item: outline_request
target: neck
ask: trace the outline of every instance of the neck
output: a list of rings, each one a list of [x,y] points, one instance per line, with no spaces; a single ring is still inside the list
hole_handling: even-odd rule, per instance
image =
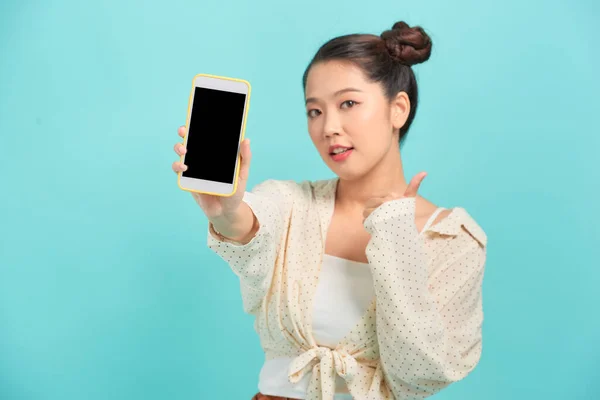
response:
[[[337,189],[336,198],[336,202],[339,207],[346,209],[353,209],[362,210],[366,202],[373,197],[383,197],[392,193],[403,194],[408,185],[405,178],[399,149],[396,146],[395,149],[391,149],[381,162],[366,174],[359,178],[350,180],[340,178]]]

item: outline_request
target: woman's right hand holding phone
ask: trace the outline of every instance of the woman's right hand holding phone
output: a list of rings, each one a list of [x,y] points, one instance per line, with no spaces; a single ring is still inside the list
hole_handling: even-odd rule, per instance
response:
[[[256,219],[250,207],[243,202],[243,199],[247,183],[251,158],[250,142],[248,138],[241,142],[240,155],[241,153],[241,161],[239,175],[235,193],[230,197],[191,192],[194,199],[203,211],[218,233],[227,238],[237,242],[246,243],[255,233],[258,228]],[[173,162],[172,168],[175,173],[179,173],[186,170],[187,166],[180,161]],[[174,148],[175,152],[180,156],[185,155],[186,149],[182,143],[177,143]],[[178,130],[179,137],[185,138],[186,133],[186,126],[181,126]]]

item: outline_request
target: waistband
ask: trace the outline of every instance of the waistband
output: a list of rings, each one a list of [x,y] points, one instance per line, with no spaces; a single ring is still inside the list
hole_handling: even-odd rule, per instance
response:
[[[251,399],[254,400],[301,400],[299,399],[292,399],[294,398],[275,396],[265,395],[259,392]]]

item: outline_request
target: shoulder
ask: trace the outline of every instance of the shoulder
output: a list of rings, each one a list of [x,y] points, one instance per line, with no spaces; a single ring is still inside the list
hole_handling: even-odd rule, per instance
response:
[[[436,204],[421,196],[417,196],[415,204],[415,216],[418,222],[421,221],[423,226],[428,219],[441,207]],[[432,223],[435,224],[441,221],[451,213],[451,210],[447,209],[443,209]]]
[[[297,184],[297,183],[291,180],[286,180],[268,179],[258,183],[254,185],[250,191],[251,193],[272,195],[273,194],[288,194],[288,192],[292,192]]]
[[[463,207],[456,207],[452,208],[444,208],[431,223],[427,231],[438,235],[450,237],[461,237],[467,242],[477,243],[480,247],[485,248],[487,245],[487,235],[484,230],[475,218]],[[423,198],[418,198],[417,203],[417,219],[428,220],[439,207],[439,206]]]
[[[476,241],[483,248],[487,247],[487,235],[484,230],[476,220],[469,214],[467,210],[461,207],[457,207],[452,211],[456,212],[460,227],[460,232],[469,236],[469,238]]]
[[[289,195],[296,196],[313,196],[317,193],[330,190],[335,183],[335,179],[313,180],[296,181],[291,180],[267,179],[256,184],[251,190],[252,193]]]
[[[268,179],[257,183],[250,191],[251,194],[265,198],[279,204],[291,206],[292,204],[309,203],[315,197],[315,193],[325,192],[331,183],[331,180],[312,181],[308,180],[303,181]]]

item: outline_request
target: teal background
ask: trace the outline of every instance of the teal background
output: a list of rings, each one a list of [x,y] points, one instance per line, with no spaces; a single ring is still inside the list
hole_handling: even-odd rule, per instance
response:
[[[490,236],[484,292],[484,354],[473,374],[434,397],[447,400],[600,399],[599,226],[599,72],[600,3],[591,1],[376,1],[173,1],[153,4],[141,1],[1,1],[0,10],[0,400],[135,399],[251,399],[264,356],[252,328],[253,318],[243,314],[237,279],[224,262],[206,248],[206,218],[190,196],[178,188],[172,168],[178,126],[184,124],[192,77],[199,72],[248,79],[253,88],[247,132],[254,146],[250,185],[268,178],[305,180],[332,176],[313,149],[306,128],[300,76],[315,51],[330,37],[353,32],[381,33],[399,19],[425,28],[434,41],[432,59],[416,68],[422,101],[403,153],[408,178],[422,170],[429,171],[421,193],[440,205],[466,207]]]

